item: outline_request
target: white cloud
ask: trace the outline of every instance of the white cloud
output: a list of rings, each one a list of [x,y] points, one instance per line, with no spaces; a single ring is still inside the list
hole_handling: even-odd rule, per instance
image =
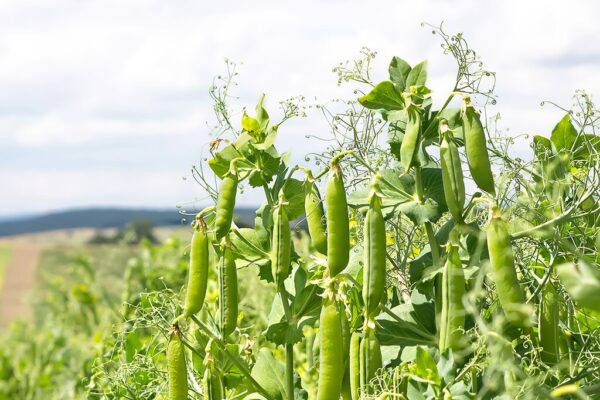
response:
[[[437,97],[451,89],[454,65],[451,58],[442,54],[438,39],[419,24],[423,21],[434,23],[444,20],[448,32],[463,31],[471,46],[479,52],[488,67],[498,73],[499,104],[490,111],[503,113],[502,126],[512,133],[549,133],[561,112],[537,106],[545,98],[568,105],[574,89],[585,88],[597,93],[600,77],[596,72],[600,64],[600,27],[594,19],[600,10],[600,4],[591,0],[574,2],[567,7],[559,0],[484,2],[471,0],[449,1],[309,1],[301,3],[275,1],[233,2],[86,0],[55,0],[49,1],[5,0],[0,5],[0,145],[16,153],[0,161],[2,183],[10,197],[1,199],[4,211],[40,210],[77,205],[130,203],[138,198],[147,205],[176,205],[198,187],[178,180],[187,170],[157,174],[155,164],[190,165],[199,160],[189,148],[201,148],[208,136],[206,121],[211,119],[207,88],[215,75],[223,72],[223,57],[244,61],[236,93],[241,104],[252,105],[264,91],[272,108],[276,100],[299,94],[326,99],[352,93],[347,89],[337,87],[331,69],[337,62],[354,57],[364,44],[380,53],[374,64],[375,79],[385,79],[388,58],[398,54],[412,63],[430,59],[430,83]],[[279,147],[300,152],[319,147],[319,143],[306,141],[304,134],[325,131],[319,116],[293,124],[281,132]],[[76,148],[81,154],[68,163],[29,165],[27,170],[17,170],[10,160],[27,159],[44,148],[59,155]],[[86,176],[117,184],[110,190],[86,183]],[[107,166],[85,162],[106,153]],[[163,147],[160,163],[145,156]],[[150,181],[160,181],[161,190],[151,190]],[[22,182],[27,181],[27,195],[19,196]],[[135,172],[122,170],[125,165],[135,165]],[[122,152],[112,150],[120,144],[129,148]],[[173,147],[174,141],[187,149],[180,151]],[[189,189],[177,189],[181,183]]]

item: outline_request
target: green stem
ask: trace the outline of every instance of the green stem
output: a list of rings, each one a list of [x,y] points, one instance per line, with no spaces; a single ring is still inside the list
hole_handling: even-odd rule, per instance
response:
[[[269,394],[252,376],[250,372],[239,360],[236,356],[231,354],[226,347],[223,341],[205,324],[196,317],[197,316],[192,315],[192,320],[196,323],[198,327],[208,335],[219,348],[231,361],[239,370],[253,387],[266,398],[269,400],[274,400]],[[198,351],[189,346],[188,347],[193,351],[197,352]],[[197,354],[201,356],[201,354],[197,353]]]
[[[433,266],[440,266],[440,253],[438,243],[434,232],[432,223],[428,220],[424,225],[428,239],[432,258]],[[436,327],[439,328],[441,317],[442,296],[441,289],[441,275],[438,275],[435,281],[435,285],[434,289],[435,293],[435,307]],[[419,203],[422,203],[424,199],[423,195],[424,193],[422,182],[421,167],[419,166],[414,166],[415,176],[415,184],[416,192]]]
[[[286,353],[286,369],[285,373],[286,379],[286,392],[288,400],[294,400],[294,362],[293,343],[286,343],[285,347]],[[286,291],[282,283],[278,288],[278,289],[287,323],[290,325],[295,322],[293,320],[291,310],[289,304],[289,299]]]

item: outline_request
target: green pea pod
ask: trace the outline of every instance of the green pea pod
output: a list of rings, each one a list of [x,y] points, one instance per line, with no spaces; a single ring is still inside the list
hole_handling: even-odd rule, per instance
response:
[[[493,194],[495,193],[494,181],[487,149],[485,134],[479,113],[474,108],[473,104],[469,98],[465,98],[465,102],[462,115],[462,120],[464,132],[465,144],[468,165],[472,176],[478,187],[487,192]]]
[[[506,222],[502,219],[498,208],[494,206],[491,211],[492,217],[487,229],[487,243],[493,279],[495,283],[499,301],[508,320],[514,325],[523,327],[528,326],[529,321],[529,317],[525,303],[525,296],[520,286],[517,275],[511,243]]]
[[[341,169],[338,160],[332,162],[326,188],[326,194],[325,199],[327,207],[326,213],[327,219],[327,259],[329,274],[332,278],[344,269],[347,265],[349,260],[350,244],[348,211],[346,195]]]
[[[350,340],[349,361],[349,378],[350,382],[351,396],[352,400],[359,400],[360,396],[360,340],[361,338],[359,332],[355,331],[351,336]]]
[[[459,350],[462,341],[465,319],[465,314],[463,302],[463,298],[465,290],[465,277],[458,251],[458,246],[451,244],[447,244],[447,259],[443,269],[442,282],[442,303],[441,320],[439,338],[439,352],[443,352],[450,347],[453,351]]]
[[[205,400],[220,400],[224,399],[225,390],[224,389],[222,380],[218,373],[212,364],[207,366],[205,370],[203,380],[204,396],[203,396]]]
[[[215,231],[216,239],[219,240],[223,238],[229,231],[232,223],[237,192],[238,182],[238,178],[237,169],[235,165],[235,160],[232,160],[230,171],[225,175],[222,181],[217,199],[215,221]]]
[[[560,300],[552,283],[549,281],[544,286],[542,290],[542,298],[540,303],[539,322],[538,329],[540,346],[542,346],[541,357],[544,362],[550,365],[554,365],[559,362],[560,354],[560,330],[559,326],[560,318],[560,314],[559,304]]]
[[[224,338],[230,335],[235,329],[237,325],[238,305],[237,271],[234,256],[229,242],[225,242],[222,246],[221,257],[219,261],[219,311],[221,332]]]
[[[336,301],[327,297],[324,301],[320,316],[320,350],[319,375],[317,397],[318,400],[324,400],[339,399],[341,393],[341,389],[344,372],[343,366],[344,360],[342,337],[342,328],[339,307]]]
[[[283,206],[282,198],[280,202],[273,210],[273,230],[271,256],[271,268],[273,277],[276,285],[280,286],[289,274],[291,258],[291,232],[288,219],[287,214]]]
[[[324,214],[323,203],[321,199],[320,194],[310,172],[308,172],[306,181],[305,182],[305,209],[306,219],[312,247],[322,254],[327,255],[327,242],[326,229],[324,223]]]
[[[400,148],[400,158],[404,173],[408,172],[414,161],[416,156],[420,138],[421,122],[421,118],[419,110],[415,105],[407,106],[408,118],[403,139]]]
[[[340,317],[342,332],[342,352],[344,356],[344,375],[342,383],[342,400],[351,400],[351,388],[350,384],[349,355],[350,346],[351,332],[350,322],[347,317],[342,303],[340,303]]]
[[[359,350],[360,354],[360,386],[362,390],[368,393],[371,393],[369,386],[372,379],[376,376],[376,372],[382,367],[382,356],[379,342],[375,334],[374,328],[366,327],[364,334],[364,336],[361,341]]]
[[[364,255],[363,278],[362,295],[365,308],[366,318],[371,317],[380,304],[385,292],[386,260],[386,235],[384,218],[381,209],[381,200],[377,193],[376,184],[374,184],[374,189],[371,195],[369,207],[364,222]]]
[[[178,331],[173,331],[170,336],[166,351],[168,372],[168,400],[188,400],[188,395],[187,368],[186,366],[184,346],[180,338]]]
[[[209,240],[207,234],[207,229],[203,219],[197,218],[191,241],[190,250],[190,259],[188,275],[188,281],[184,311],[185,319],[201,310],[204,302],[207,288],[209,260]]]
[[[442,140],[440,146],[440,158],[445,199],[449,210],[454,219],[459,222],[463,221],[463,212],[465,200],[465,188],[461,162],[457,146],[453,139],[452,133],[449,130],[444,120],[440,124],[440,129],[442,131]]]

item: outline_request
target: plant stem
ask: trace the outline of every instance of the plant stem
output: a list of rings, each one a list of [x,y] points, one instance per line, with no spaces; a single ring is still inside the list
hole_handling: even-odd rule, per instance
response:
[[[428,239],[432,258],[432,262],[434,266],[440,266],[440,255],[438,243],[434,232],[432,223],[428,220],[424,225]],[[442,294],[441,291],[441,275],[438,275],[435,281],[434,289],[435,293],[435,307],[436,327],[439,328],[441,317]],[[423,190],[421,170],[420,166],[414,166],[415,176],[415,184],[416,192],[419,203],[423,203]]]
[[[257,391],[269,400],[274,400],[269,394],[252,376],[249,370],[239,360],[236,356],[230,353],[221,339],[207,326],[195,316],[193,314],[191,317],[198,327],[206,333],[220,349],[232,362]],[[200,355],[188,342],[184,342],[192,351]]]
[[[293,343],[286,343],[285,347],[286,353],[286,369],[285,373],[286,379],[286,392],[288,400],[294,400],[294,360]],[[278,288],[278,289],[287,323],[290,325],[293,323],[292,314],[290,309],[288,295],[282,283]]]

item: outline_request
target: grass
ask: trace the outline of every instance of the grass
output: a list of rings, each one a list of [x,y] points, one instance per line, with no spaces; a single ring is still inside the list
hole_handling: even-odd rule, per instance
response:
[[[0,247],[0,290],[1,290],[3,286],[4,274],[5,271],[12,254],[12,247],[11,247],[7,245],[3,245],[1,246]]]

